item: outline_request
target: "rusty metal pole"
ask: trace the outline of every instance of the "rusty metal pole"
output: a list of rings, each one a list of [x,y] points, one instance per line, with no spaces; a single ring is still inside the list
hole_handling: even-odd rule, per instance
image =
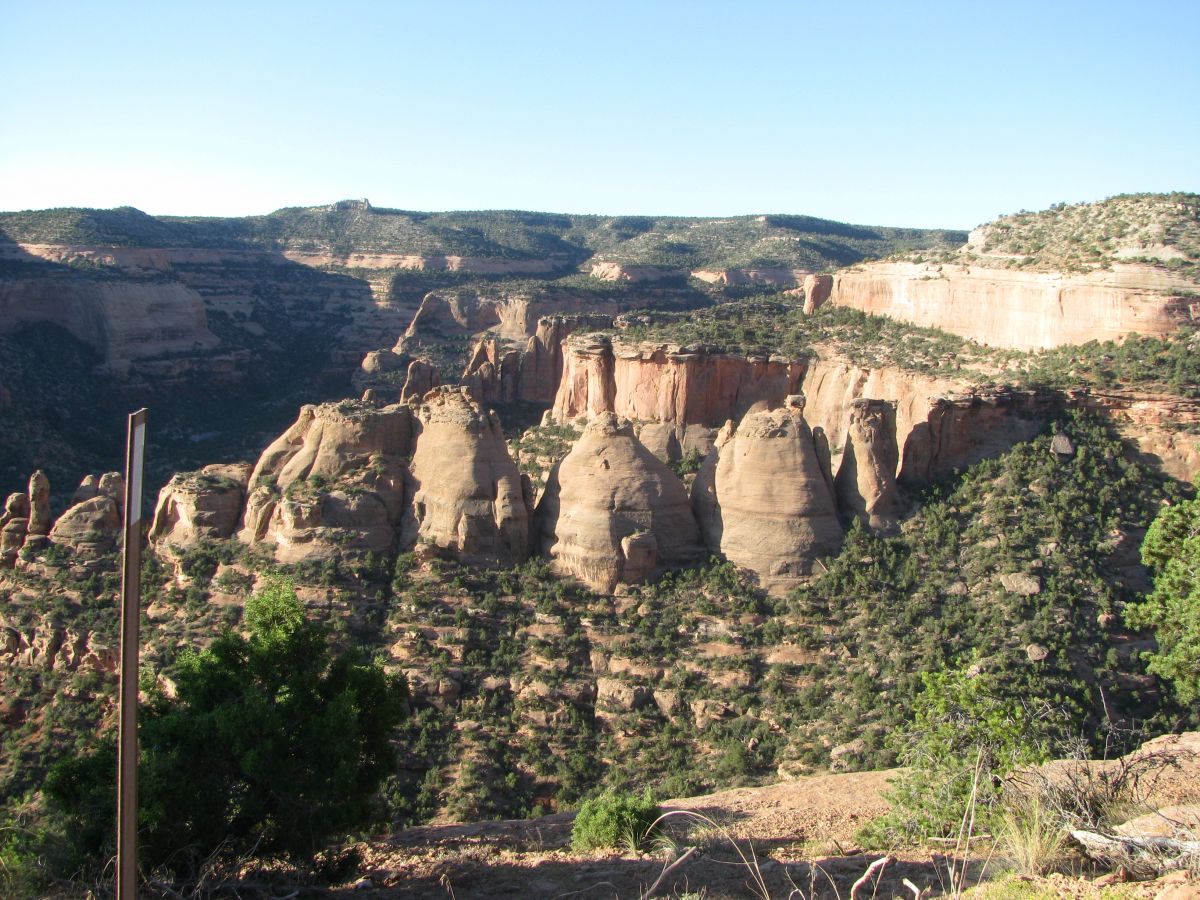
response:
[[[116,900],[136,900],[138,892],[137,834],[137,771],[138,759],[137,718],[140,630],[140,585],[142,480],[147,410],[143,408],[129,416],[128,425],[124,521],[124,545],[122,578],[121,657],[119,684],[119,736],[117,794],[117,843]]]

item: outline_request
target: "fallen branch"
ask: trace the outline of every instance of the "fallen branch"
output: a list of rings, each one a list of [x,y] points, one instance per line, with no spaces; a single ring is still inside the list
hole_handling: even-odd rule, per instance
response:
[[[860,878],[852,885],[850,893],[850,900],[856,900],[856,896],[859,889],[868,882],[875,873],[881,870],[894,860],[889,856],[884,856],[871,863]]]
[[[689,847],[683,854],[668,866],[664,868],[657,879],[646,892],[642,894],[640,900],[648,900],[652,898],[662,883],[671,872],[691,858],[697,851],[697,847]]]
[[[1171,870],[1200,868],[1200,841],[1158,837],[1144,837],[1108,836],[1081,830],[1071,830],[1071,837],[1081,845],[1089,856],[1107,865],[1124,867],[1137,877],[1155,877]]]

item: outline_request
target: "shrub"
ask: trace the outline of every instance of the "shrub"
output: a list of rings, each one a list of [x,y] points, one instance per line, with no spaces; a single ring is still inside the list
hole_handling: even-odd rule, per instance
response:
[[[1154,570],[1154,590],[1144,602],[1127,608],[1126,620],[1132,627],[1153,627],[1159,650],[1150,656],[1149,670],[1171,682],[1179,699],[1185,704],[1200,701],[1200,498],[1163,508],[1146,533],[1141,552],[1143,562]]]
[[[578,851],[606,848],[620,848],[641,849],[657,829],[654,825],[662,812],[646,790],[641,796],[607,791],[583,803],[576,817],[572,832],[572,848]]]
[[[899,760],[908,769],[894,781],[889,797],[893,810],[864,828],[858,837],[864,842],[884,846],[954,835],[969,810],[977,821],[988,822],[996,815],[1004,776],[1018,766],[1037,764],[1048,758],[1048,721],[1053,718],[1047,705],[1001,698],[992,679],[978,671],[978,662],[941,672],[922,674],[924,689],[915,700],[912,723],[888,737],[887,743],[899,752]]]
[[[330,652],[325,628],[307,620],[290,581],[277,580],[246,602],[245,621],[250,638],[226,631],[205,651],[181,656],[175,699],[154,693],[140,723],[140,822],[142,864],[190,874],[198,862],[214,854],[233,857],[254,852],[306,861],[331,837],[370,822],[373,795],[394,762],[390,739],[405,710],[405,685],[355,654]],[[111,852],[114,797],[115,749],[111,739],[94,752],[56,764],[45,785],[47,795],[83,856],[99,862]]]

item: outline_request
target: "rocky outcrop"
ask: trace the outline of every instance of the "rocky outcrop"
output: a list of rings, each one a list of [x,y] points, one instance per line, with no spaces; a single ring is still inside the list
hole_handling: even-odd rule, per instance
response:
[[[393,349],[397,353],[416,354],[419,348],[437,343],[449,338],[486,335],[522,345],[537,333],[540,320],[546,316],[575,314],[613,316],[621,311],[622,302],[562,292],[499,291],[487,294],[465,288],[433,291],[426,295],[408,327]]]
[[[596,414],[570,452],[552,472],[537,512],[541,525],[541,546],[556,572],[575,577],[598,591],[611,591],[619,583],[639,583],[662,569],[692,563],[702,556],[699,534],[685,489],[679,479],[635,438],[632,427],[609,412]]]
[[[12,568],[26,537],[30,513],[30,506],[28,494],[21,492],[10,494],[6,500],[4,509],[0,516],[0,568]]]
[[[532,493],[511,459],[498,418],[492,413],[485,413],[463,390],[447,388],[428,394],[417,413],[418,435],[411,465],[412,506],[417,526],[417,539],[468,563],[511,565],[524,561],[530,554]]]
[[[488,337],[478,340],[460,381],[480,403],[504,403],[516,401],[545,404],[553,402],[563,371],[563,341],[577,330],[611,327],[614,319],[609,315],[556,315],[539,318],[534,334],[523,342]]]
[[[53,519],[50,502],[50,482],[44,471],[38,470],[31,476],[28,487],[30,510],[27,530],[26,545],[34,549],[39,549],[45,546],[53,523]]]
[[[697,270],[690,272],[692,277],[710,284],[721,286],[761,285],[775,287],[794,287],[802,282],[807,274],[806,270],[779,266],[764,266],[762,267]]]
[[[280,563],[368,552],[386,552],[392,548],[405,511],[406,460],[413,447],[413,416],[409,407],[396,404],[379,408],[355,400],[302,408],[298,421],[265,450],[251,474],[249,491],[238,537],[245,543],[268,543]]]
[[[587,272],[591,277],[606,281],[632,283],[662,280],[668,278],[676,278],[686,275],[685,271],[677,268],[649,265],[635,265],[603,260],[592,260],[586,266]]]
[[[428,359],[419,358],[410,362],[407,368],[405,380],[401,390],[400,397],[402,401],[421,397],[441,384],[440,375],[437,369]]]
[[[192,548],[204,541],[227,539],[233,535],[241,514],[251,470],[248,464],[209,465],[196,472],[175,474],[160,491],[149,535],[152,544],[183,550]]]
[[[10,333],[32,324],[43,323],[59,326],[101,354],[103,367],[114,374],[125,374],[137,362],[173,355],[201,355],[214,349],[220,342],[209,330],[203,298],[197,291],[178,283],[155,282],[90,281],[81,279],[51,278],[0,281],[0,333]]]
[[[1165,335],[1190,318],[1196,284],[1157,267],[1117,263],[1109,269],[1079,274],[1049,273],[968,265],[889,262],[865,264],[835,275],[830,302],[924,326],[935,327],[985,344],[1028,350],[1122,338],[1128,334]]]
[[[852,402],[849,412],[848,438],[835,482],[836,497],[843,514],[857,518],[874,529],[890,530],[897,524],[901,511],[896,479],[899,456],[896,438],[895,404],[889,401],[859,399]]]
[[[712,348],[654,344],[629,344],[602,334],[573,335],[564,346],[564,371],[554,403],[553,418],[561,422],[592,417],[607,411],[631,420],[666,422],[681,426],[696,424],[719,428],[728,419],[737,420],[756,403],[777,406],[799,389],[806,363],[766,354],[746,356],[726,354]]]
[[[721,430],[714,449],[697,475],[691,498],[708,549],[755,573],[761,584],[773,593],[786,593],[811,573],[815,560],[838,553],[843,537],[829,485],[820,463],[811,432],[803,416],[803,397],[793,397],[786,407],[771,411],[749,412],[734,429],[732,421]]]
[[[1002,454],[1016,443],[1030,439],[1040,431],[1049,417],[1063,405],[1063,397],[1053,392],[1020,391],[1004,386],[986,386],[932,399],[924,421],[915,423],[903,442],[900,478],[912,482],[930,481],[983,459]]]
[[[635,431],[642,444],[664,462],[678,462],[690,456],[698,457],[702,459],[708,455],[714,447],[718,433],[717,429],[699,425],[680,426],[669,423],[647,422],[635,425]]]
[[[803,285],[804,299],[803,312],[810,315],[823,305],[830,297],[833,285],[833,276],[826,274],[819,275],[811,274],[805,277]]]
[[[812,361],[802,383],[807,400],[805,415],[814,428],[820,428],[827,437],[835,469],[850,440],[850,414],[856,399],[881,399],[895,403],[896,442],[901,460],[898,477],[916,482],[930,480],[998,453],[1036,433],[1061,402],[1054,393],[1013,390],[1005,387],[975,387],[964,380],[905,371],[894,367],[863,368],[818,347],[820,358]]]

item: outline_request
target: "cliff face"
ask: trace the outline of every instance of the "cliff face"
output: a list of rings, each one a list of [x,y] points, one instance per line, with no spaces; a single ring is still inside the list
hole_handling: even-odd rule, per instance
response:
[[[708,548],[758,575],[761,584],[774,593],[786,593],[811,573],[815,560],[838,552],[843,535],[828,482],[821,465],[811,431],[804,420],[802,398],[796,397],[783,409],[748,413],[734,430],[732,423],[727,423],[693,485],[692,500]]]
[[[553,417],[560,422],[610,411],[623,418],[684,426],[696,424],[717,428],[729,419],[737,420],[757,403],[779,406],[787,395],[796,393],[804,374],[804,362],[773,356],[748,357],[670,345],[632,345],[594,334],[569,337],[564,347],[564,370],[554,402]]]
[[[564,343],[564,371],[551,415],[561,423],[611,412],[630,421],[667,425],[669,431],[642,425],[645,443],[664,459],[686,454],[679,436],[694,426],[719,427],[729,420],[737,424],[750,409],[782,407],[788,396],[802,392],[806,397],[805,418],[829,446],[835,471],[850,438],[852,407],[857,400],[885,400],[894,406],[895,439],[900,465],[898,476],[920,481],[934,478],[998,452],[1033,435],[1060,401],[1056,396],[1001,388],[975,388],[963,379],[941,378],[889,367],[863,368],[823,350],[817,360],[787,360],[780,357],[748,357],[659,345],[628,345],[602,334],[574,335]],[[703,441],[692,445],[706,451]]]
[[[179,283],[89,281],[65,279],[22,279],[0,282],[0,333],[14,332],[27,325],[43,323],[59,326],[81,341],[95,348],[103,357],[103,367],[116,374],[125,374],[135,362],[171,355],[201,356],[217,347],[219,339],[209,330],[203,299],[197,292]]]
[[[835,275],[830,302],[924,326],[935,327],[985,344],[1027,350],[1121,338],[1129,334],[1165,335],[1193,315],[1195,284],[1151,266],[1115,263],[1111,270],[1078,274],[1044,273],[975,266],[902,263],[869,263]]]

